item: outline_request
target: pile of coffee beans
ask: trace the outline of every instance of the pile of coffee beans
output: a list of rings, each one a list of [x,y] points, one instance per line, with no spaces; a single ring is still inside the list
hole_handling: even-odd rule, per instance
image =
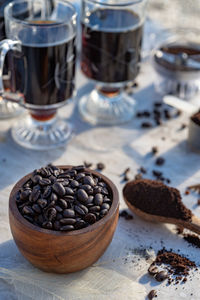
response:
[[[25,219],[37,226],[48,229],[60,231],[69,231],[84,228],[96,222],[105,216],[108,212],[112,204],[112,193],[108,185],[104,182],[100,176],[98,177],[87,171],[84,166],[79,166],[64,170],[52,165],[48,165],[48,166],[34,171],[29,179],[20,189],[16,195],[16,201],[19,211]]]

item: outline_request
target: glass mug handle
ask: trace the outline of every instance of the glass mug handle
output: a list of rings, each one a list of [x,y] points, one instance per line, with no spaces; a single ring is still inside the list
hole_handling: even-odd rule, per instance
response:
[[[16,94],[10,92],[6,92],[4,89],[3,80],[3,70],[4,66],[5,58],[8,52],[8,51],[13,50],[21,51],[21,44],[19,41],[15,41],[8,39],[6,39],[0,42],[0,96],[2,96],[2,98],[8,101],[14,102],[23,105],[23,97]]]

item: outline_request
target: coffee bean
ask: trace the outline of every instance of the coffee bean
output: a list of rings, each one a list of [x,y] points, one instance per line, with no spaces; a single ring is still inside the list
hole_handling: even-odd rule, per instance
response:
[[[29,189],[27,190],[25,190],[20,193],[20,200],[24,200],[23,201],[28,199],[31,193],[31,190]]]
[[[70,209],[65,209],[63,212],[63,216],[66,218],[74,218],[75,217],[75,213],[74,210]]]
[[[101,193],[102,191],[102,187],[100,186],[95,186],[94,189],[94,194]]]
[[[100,216],[104,216],[107,215],[108,211],[107,209],[104,209],[100,211]]]
[[[52,175],[48,178],[52,181],[50,182],[53,183],[57,180],[55,176]]]
[[[150,265],[150,267],[148,269],[149,274],[153,276],[157,274],[159,271],[157,267],[153,265]]]
[[[74,209],[79,215],[84,216],[85,215],[85,211],[81,208],[79,206],[75,205],[74,208]]]
[[[48,198],[51,194],[52,190],[51,186],[47,186],[44,191],[43,196],[43,198]]]
[[[49,221],[51,221],[55,219],[57,214],[57,210],[53,207],[51,208],[49,208],[47,212],[47,214]]]
[[[71,188],[67,187],[65,189],[65,194],[68,195],[74,195],[74,192]]]
[[[23,214],[34,215],[34,212],[30,206],[24,206],[22,210],[22,212]]]
[[[78,181],[82,180],[85,176],[85,174],[83,173],[79,173],[76,177],[77,182]]]
[[[97,164],[97,169],[101,171],[101,170],[105,169],[105,164],[104,164],[100,162],[100,163]]]
[[[28,180],[23,186],[25,188],[31,188],[33,183],[32,180]]]
[[[44,221],[46,222],[43,222],[42,227],[48,229],[52,229],[53,225],[52,226],[52,222],[48,221]]]
[[[51,180],[47,178],[43,178],[39,180],[39,184],[42,186],[46,186],[51,184]]]
[[[75,227],[77,229],[81,229],[85,227],[86,226],[86,222],[84,220],[80,220],[76,222]]]
[[[151,290],[148,295],[149,296],[147,296],[149,300],[151,300],[156,297],[157,297],[157,293],[156,290]]]
[[[54,230],[58,230],[56,231],[60,230],[60,222],[59,221],[55,221],[53,224],[53,225]]]
[[[167,279],[168,277],[168,273],[165,271],[161,271],[155,275],[155,279],[160,282],[161,282]]]
[[[161,166],[165,163],[165,159],[162,157],[158,157],[156,160],[155,164],[159,166]]]
[[[71,177],[73,177],[77,175],[77,171],[75,170],[69,170],[68,173]]]
[[[72,168],[74,169],[72,170],[76,170],[78,172],[83,172],[85,170],[85,166],[84,165],[80,165]]]
[[[38,182],[43,179],[42,178],[40,175],[36,175],[32,177],[32,180],[34,184],[40,183]]]
[[[104,195],[109,195],[109,194],[108,190],[104,187],[103,189],[102,187],[101,193]]]
[[[74,226],[72,225],[67,225],[60,227],[60,230],[63,231],[69,231],[74,230]]]
[[[60,200],[58,202],[60,206],[64,209],[68,208],[68,204],[66,200],[62,199],[58,199]]]
[[[88,211],[88,208],[85,206],[79,203],[78,205],[87,215]]]
[[[46,201],[48,200],[42,199],[38,199],[37,202],[40,206],[42,209],[46,207],[48,202]]]
[[[41,191],[37,189],[33,189],[33,190],[29,197],[29,201],[32,202],[36,202],[39,198],[41,194]]]
[[[64,210],[59,206],[57,204],[55,207],[56,211],[60,213],[61,212]]]
[[[23,217],[30,222],[33,223],[34,220],[33,219],[30,215],[24,215]]]
[[[62,183],[66,180],[63,178],[59,178],[55,181],[58,182]]]
[[[89,185],[93,187],[95,184],[93,178],[90,176],[85,176],[83,179],[83,183],[87,185]]]
[[[93,203],[94,197],[95,196],[89,195],[87,202],[87,205]]]
[[[57,201],[58,200],[58,196],[54,193],[52,193],[50,199],[52,201]]]
[[[60,196],[64,196],[65,194],[65,190],[64,186],[60,183],[59,182],[55,182],[52,187],[53,189],[56,193],[56,194]]]
[[[60,223],[63,225],[72,225],[76,223],[76,220],[72,218],[62,218],[64,219],[60,219]]]
[[[106,203],[108,203],[110,205],[112,202],[110,198],[106,197],[105,196],[103,202]]]
[[[106,187],[106,184],[104,182],[100,182],[99,181],[98,186],[102,187]]]
[[[94,205],[101,206],[103,202],[103,198],[102,194],[98,193],[97,193],[94,198],[94,202],[96,204]]]
[[[38,214],[42,213],[41,212],[41,209],[39,205],[38,204],[34,204],[33,206],[32,204],[32,209]]]
[[[99,212],[100,210],[100,206],[93,206],[89,208],[89,211],[92,212]]]
[[[72,180],[70,184],[71,187],[74,188],[78,187],[79,186],[79,182],[75,180]]]
[[[109,210],[110,209],[110,205],[107,203],[103,203],[101,207],[101,210],[105,209]]]
[[[94,214],[90,213],[89,212],[86,216],[85,214],[84,220],[89,223],[92,224],[96,222],[96,216]]]
[[[88,197],[88,195],[84,189],[79,189],[77,193],[77,194],[78,199],[80,202],[87,203]]]

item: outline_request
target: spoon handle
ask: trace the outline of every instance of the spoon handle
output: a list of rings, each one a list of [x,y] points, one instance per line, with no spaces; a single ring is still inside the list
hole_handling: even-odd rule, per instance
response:
[[[197,233],[198,234],[200,234],[200,219],[194,215],[192,217],[192,221],[190,222],[184,222],[184,227],[188,229]]]

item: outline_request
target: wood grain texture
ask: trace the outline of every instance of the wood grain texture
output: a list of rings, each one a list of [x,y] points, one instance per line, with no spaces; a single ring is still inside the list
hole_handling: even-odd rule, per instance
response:
[[[143,219],[147,221],[154,222],[160,222],[165,223],[174,224],[180,227],[186,228],[197,233],[198,234],[200,234],[200,218],[199,218],[194,215],[192,215],[192,217],[191,221],[184,221],[180,219],[171,218],[155,215],[149,214],[137,208],[127,201],[125,197],[124,198],[124,199],[127,205],[131,211]]]
[[[113,183],[108,178],[97,172],[89,170],[86,170],[97,176],[100,176],[109,185],[113,198],[113,203],[107,215],[97,222],[86,228],[65,233],[63,232],[49,230],[38,227],[27,221],[20,213],[17,207],[15,199],[16,193],[23,184],[30,176],[30,174],[24,177],[16,184],[11,192],[9,202],[9,218],[11,231],[14,239],[20,251],[27,260],[37,267],[47,272],[64,273],[68,273],[81,270],[93,264],[104,252],[110,243],[116,228],[119,214],[119,197],[117,189]],[[60,166],[66,169],[71,166]]]

